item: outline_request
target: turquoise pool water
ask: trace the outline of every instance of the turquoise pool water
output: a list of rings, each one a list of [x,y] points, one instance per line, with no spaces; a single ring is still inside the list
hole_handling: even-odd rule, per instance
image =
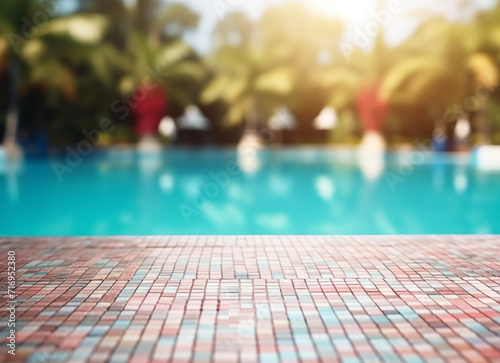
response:
[[[77,165],[68,166],[63,158],[56,160],[26,160],[19,164],[9,165],[0,162],[0,235],[15,236],[108,235],[151,235],[334,234],[453,234],[500,233],[500,172],[479,170],[468,156],[457,157],[416,154],[391,154],[382,159],[376,158],[359,161],[355,154],[347,152],[304,150],[267,151],[254,155],[239,155],[233,151],[204,151],[174,150],[155,156],[140,156],[132,152],[110,152],[88,156]],[[59,176],[53,166],[58,166]]]

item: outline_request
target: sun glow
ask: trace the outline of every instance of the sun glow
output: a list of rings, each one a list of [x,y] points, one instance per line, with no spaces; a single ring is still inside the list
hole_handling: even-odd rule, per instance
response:
[[[377,2],[373,0],[351,0],[347,1],[327,0],[307,0],[306,3],[315,11],[339,17],[349,23],[359,23],[369,19],[373,11],[375,11]]]

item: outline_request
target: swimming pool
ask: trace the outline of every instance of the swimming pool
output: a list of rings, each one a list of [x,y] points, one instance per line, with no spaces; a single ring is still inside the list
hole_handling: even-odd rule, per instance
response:
[[[15,236],[144,235],[223,235],[328,234],[500,234],[499,212],[500,208],[500,171],[483,171],[475,166],[470,156],[443,156],[409,153],[389,154],[382,158],[359,160],[355,153],[312,149],[291,149],[242,155],[230,150],[171,150],[158,155],[139,155],[131,151],[96,153],[68,166],[64,158],[51,160],[27,160],[15,165],[0,164],[0,235]]]

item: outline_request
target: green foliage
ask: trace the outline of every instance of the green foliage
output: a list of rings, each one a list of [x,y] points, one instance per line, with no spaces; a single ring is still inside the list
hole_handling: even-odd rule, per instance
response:
[[[28,37],[23,32],[23,18],[29,19],[42,8],[36,0],[0,1],[0,79],[5,82],[18,76],[12,72],[15,64],[20,70],[17,95],[23,104],[36,97],[40,101],[35,106],[45,118],[46,128],[57,143],[77,142],[81,130],[96,124],[101,117],[111,116],[118,122],[121,136],[107,142],[122,142],[133,134],[130,119],[120,120],[111,111],[112,101],[132,96],[151,72],[169,96],[171,110],[176,115],[193,102],[210,113],[214,128],[231,130],[263,124],[280,107],[287,106],[299,120],[299,131],[312,129],[312,121],[325,105],[335,107],[339,115],[339,128],[329,138],[334,142],[352,142],[358,138],[360,131],[355,104],[357,93],[366,86],[376,86],[381,99],[386,101],[390,108],[386,130],[394,139],[431,136],[434,125],[452,105],[461,104],[481,86],[488,90],[487,100],[476,113],[487,112],[492,132],[499,132],[497,96],[500,75],[500,0],[492,10],[483,12],[467,23],[456,23],[427,14],[417,31],[401,44],[392,48],[385,44],[382,30],[375,39],[373,47],[355,53],[351,59],[346,59],[339,46],[345,35],[345,26],[341,20],[310,12],[304,4],[293,1],[270,7],[260,20],[255,21],[238,12],[228,13],[215,28],[213,51],[203,57],[197,54],[185,40],[185,34],[197,27],[200,17],[184,4],[154,0],[136,0],[132,7],[121,0],[81,0],[77,13],[51,16]],[[0,123],[5,123],[6,103],[0,106]],[[11,90],[0,88],[1,95],[6,97]]]

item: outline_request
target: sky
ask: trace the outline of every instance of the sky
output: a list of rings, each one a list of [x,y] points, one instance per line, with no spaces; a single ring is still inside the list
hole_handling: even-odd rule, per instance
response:
[[[422,20],[431,15],[442,15],[452,20],[468,20],[479,10],[491,8],[498,0],[472,0],[466,8],[459,10],[460,0],[386,0],[387,8],[391,2],[400,3],[401,13],[393,17],[385,29],[386,39],[389,44],[395,45],[404,40],[415,31]],[[202,53],[210,51],[212,33],[216,23],[227,13],[225,9],[245,12],[252,18],[256,19],[262,15],[266,8],[284,3],[292,0],[175,0],[189,5],[196,11],[201,14],[200,26],[195,33],[189,35],[188,39],[195,48]],[[348,25],[347,37],[352,37],[357,28],[364,28],[368,22],[373,21],[377,0],[300,0],[314,11],[342,18]]]
[[[390,3],[399,4],[401,12],[391,17],[391,21],[384,27],[386,40],[389,44],[395,45],[404,40],[416,30],[421,21],[432,15],[442,15],[452,20],[467,20],[474,16],[479,10],[484,10],[492,7],[498,0],[469,0],[467,7],[460,9],[459,4],[465,0],[386,0],[385,10],[389,10]],[[241,11],[247,13],[252,19],[258,19],[268,7],[277,5],[293,0],[161,0],[165,2],[180,2],[188,5],[200,15],[200,23],[197,30],[186,36],[187,40],[201,53],[206,53],[210,51],[212,44],[211,39],[216,24],[230,11]],[[312,11],[331,15],[343,19],[347,24],[348,28],[346,34],[347,38],[354,37],[356,30],[364,28],[369,22],[374,20],[377,0],[297,0],[304,2]],[[59,0],[68,12],[75,0]],[[135,4],[136,0],[123,0],[129,5]]]

